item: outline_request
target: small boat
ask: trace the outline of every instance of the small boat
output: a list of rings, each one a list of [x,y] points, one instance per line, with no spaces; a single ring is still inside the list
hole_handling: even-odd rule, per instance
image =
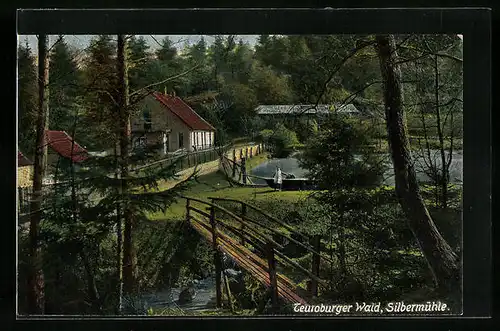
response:
[[[282,181],[282,190],[313,190],[317,188],[316,181],[306,178],[284,178]],[[274,182],[274,178],[263,178],[266,182],[268,186],[274,189],[278,188],[278,185]]]

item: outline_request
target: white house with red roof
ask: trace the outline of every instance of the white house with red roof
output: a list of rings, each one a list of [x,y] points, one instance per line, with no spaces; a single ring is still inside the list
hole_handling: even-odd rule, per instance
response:
[[[186,103],[180,98],[174,95],[163,94],[158,92],[153,92],[144,99],[141,106],[141,111],[136,115],[132,117],[131,126],[134,147],[141,144],[153,145],[157,144],[161,146],[163,154],[180,150],[194,151],[208,149],[214,147],[215,135],[215,128],[198,114]]]

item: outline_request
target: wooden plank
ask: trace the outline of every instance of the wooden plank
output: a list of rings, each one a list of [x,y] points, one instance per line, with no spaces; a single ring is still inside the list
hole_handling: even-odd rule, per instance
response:
[[[238,264],[257,278],[260,282],[269,287],[269,278],[266,270],[265,270],[255,263],[254,263],[249,259],[245,260],[246,256],[238,251],[241,247],[229,245],[225,242],[224,243],[219,236],[218,247],[221,249],[227,254],[231,256]],[[295,302],[306,303],[304,299],[295,294],[292,289],[285,285],[282,275],[278,275],[278,290],[279,296],[290,302]],[[211,236],[210,232],[197,223],[191,223],[195,229],[209,241]],[[252,252],[248,251],[249,255],[254,255]]]

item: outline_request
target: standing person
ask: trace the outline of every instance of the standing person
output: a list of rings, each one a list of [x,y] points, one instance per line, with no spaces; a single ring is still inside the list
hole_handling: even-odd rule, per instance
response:
[[[275,190],[278,189],[281,191],[282,187],[282,172],[279,166],[276,169],[275,175],[274,176]]]

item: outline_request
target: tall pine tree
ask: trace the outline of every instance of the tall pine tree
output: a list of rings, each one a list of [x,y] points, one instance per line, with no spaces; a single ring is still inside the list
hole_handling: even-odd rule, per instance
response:
[[[143,87],[151,83],[152,83],[148,76],[148,72],[147,70],[152,60],[152,54],[150,53],[149,46],[145,38],[141,36],[137,38],[136,36],[132,36],[128,41],[129,47],[129,68],[128,73],[130,82],[130,86],[131,90],[135,90]]]
[[[20,45],[18,49],[18,76],[17,80],[18,88],[18,148],[31,159],[33,158],[35,147],[37,103],[38,98],[37,93],[37,75],[34,57],[27,41],[25,45]]]
[[[51,88],[50,109],[51,109],[49,121],[51,130],[59,130],[70,131],[74,117],[75,107],[75,102],[81,88],[81,73],[75,58],[75,54],[71,52],[67,44],[61,35],[60,38],[53,47],[50,55],[51,71]]]
[[[84,73],[84,95],[85,111],[82,115],[82,122],[77,129],[80,142],[93,150],[110,150],[115,147],[113,143],[118,134],[113,128],[117,118],[116,113],[114,110],[117,105],[117,98],[118,92],[116,88],[116,42],[110,35],[100,35],[91,41],[87,51]],[[86,130],[91,126],[94,130]]]

